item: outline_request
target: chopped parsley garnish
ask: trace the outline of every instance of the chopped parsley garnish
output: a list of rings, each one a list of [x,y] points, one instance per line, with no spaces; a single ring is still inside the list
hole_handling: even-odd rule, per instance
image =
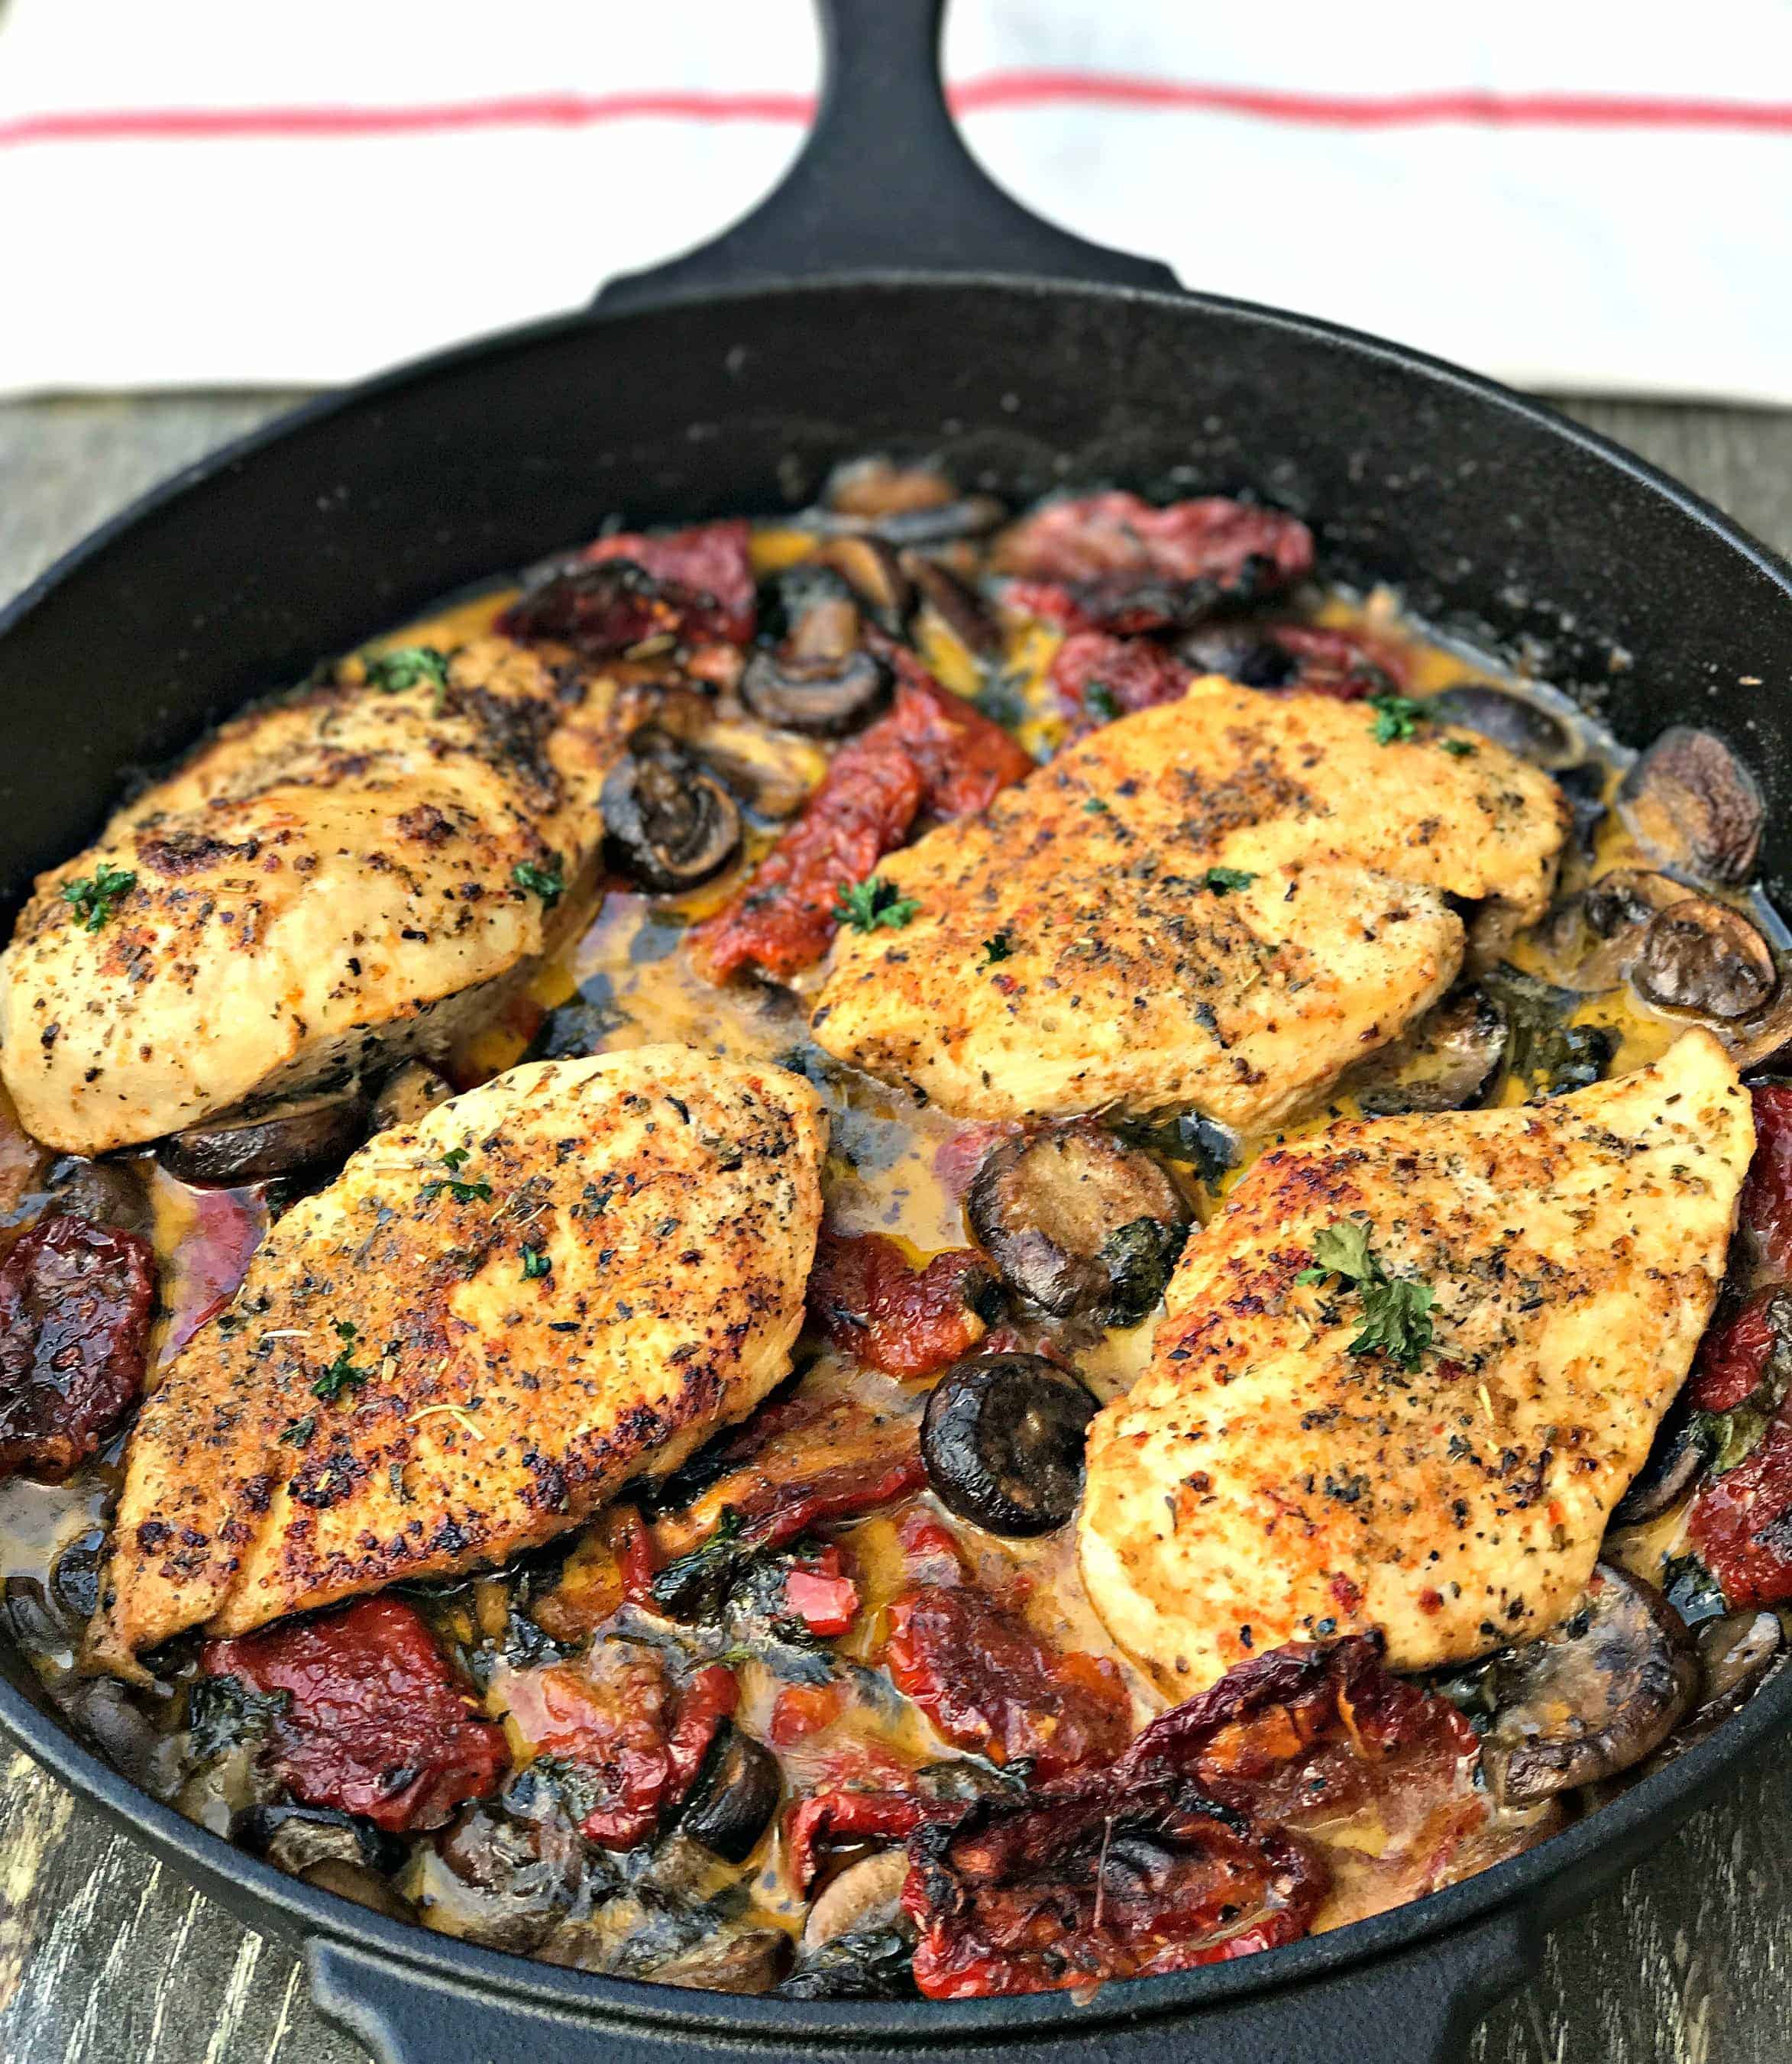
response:
[[[546,868],[528,862],[517,863],[512,869],[512,881],[517,888],[540,897],[548,909],[553,908],[564,892],[565,885],[557,857],[554,857]]]
[[[279,1437],[280,1444],[301,1448],[308,1445],[316,1431],[316,1413],[310,1413],[291,1421]]]
[[[1208,869],[1203,878],[1204,885],[1210,892],[1221,895],[1248,888],[1258,877],[1253,873],[1220,866]]]
[[[192,1683],[187,1695],[187,1726],[192,1753],[201,1760],[208,1760],[236,1746],[247,1737],[263,1735],[272,1720],[286,1711],[292,1703],[292,1693],[284,1689],[265,1694],[250,1690],[236,1675],[228,1674],[202,1677]]]
[[[856,884],[841,883],[832,915],[836,921],[868,935],[881,926],[897,930],[906,926],[922,907],[917,899],[901,897],[894,885],[875,876]]]
[[[1101,797],[1090,796],[1082,804],[1082,812],[1086,815],[1101,815],[1111,813],[1110,807]]]
[[[1113,690],[1103,681],[1092,681],[1084,686],[1081,698],[1085,709],[1103,723],[1112,721],[1121,714],[1120,706]]]
[[[137,878],[135,872],[102,863],[91,877],[80,877],[63,884],[59,893],[62,900],[71,906],[83,929],[96,933],[113,913],[115,905],[135,888]]]
[[[1410,1278],[1390,1279],[1368,1247],[1369,1227],[1348,1219],[1320,1231],[1313,1241],[1314,1263],[1295,1279],[1303,1284],[1323,1283],[1335,1276],[1355,1286],[1362,1306],[1361,1328],[1348,1345],[1351,1354],[1359,1357],[1380,1352],[1408,1372],[1418,1369],[1423,1355],[1433,1346],[1433,1326],[1429,1314],[1436,1295],[1430,1286]]]
[[[425,1201],[432,1200],[445,1189],[455,1203],[462,1204],[479,1201],[489,1201],[493,1194],[489,1183],[481,1179],[461,1179],[458,1172],[469,1158],[469,1149],[461,1147],[449,1150],[440,1157],[443,1164],[451,1171],[449,1177],[431,1179],[423,1185],[419,1195]]]
[[[1474,743],[1461,740],[1447,740],[1442,742],[1442,749],[1448,754],[1459,758],[1477,756],[1479,748]]]
[[[988,967],[1010,959],[1014,951],[1014,942],[1011,935],[1004,929],[983,941],[984,965]]]
[[[1427,720],[1428,713],[1423,702],[1391,691],[1367,698],[1368,707],[1376,713],[1374,735],[1376,743],[1384,745],[1415,736],[1419,724]]]
[[[359,1329],[351,1322],[340,1320],[333,1328],[343,1344],[336,1359],[312,1385],[312,1393],[325,1402],[336,1402],[347,1389],[360,1389],[369,1379],[369,1373],[356,1365],[351,1358]]]
[[[525,1244],[520,1249],[524,1280],[537,1280],[546,1277],[550,1273],[552,1266],[551,1258],[542,1248]]]
[[[445,655],[433,647],[421,646],[397,648],[364,659],[368,685],[384,693],[398,693],[423,684],[435,689],[438,712],[443,692],[448,685],[448,660]]]

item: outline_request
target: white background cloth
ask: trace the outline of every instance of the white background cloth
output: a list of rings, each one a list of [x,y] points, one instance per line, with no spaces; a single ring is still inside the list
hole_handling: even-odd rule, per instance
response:
[[[1168,259],[1186,283],[1323,314],[1426,347],[1526,385],[1792,402],[1792,0],[1504,0],[1496,8],[1436,1],[954,0],[946,59],[971,147],[1004,183],[1037,210],[1089,236]],[[344,381],[432,346],[582,302],[602,277],[689,247],[747,210],[795,153],[819,58],[808,0],[0,0],[0,391]]]

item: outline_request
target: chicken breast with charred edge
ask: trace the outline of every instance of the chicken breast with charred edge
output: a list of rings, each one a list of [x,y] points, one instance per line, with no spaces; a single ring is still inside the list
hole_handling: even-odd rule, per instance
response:
[[[1194,682],[1185,698],[1106,724],[997,800],[984,816],[945,824],[880,865],[880,877],[916,907],[901,928],[840,933],[813,1017],[815,1038],[834,1056],[914,1088],[953,1116],[1022,1119],[1115,1107],[1133,1114],[1191,1105],[1239,1131],[1260,1130],[1331,1082],[1349,1062],[1391,1039],[1446,990],[1462,961],[1466,933],[1451,898],[1486,903],[1500,925],[1528,923],[1545,909],[1569,820],[1566,802],[1548,777],[1484,739],[1420,721],[1411,737],[1381,741],[1375,710],[1313,695],[1265,695],[1211,676]]]
[[[1714,1038],[1689,1030],[1654,1065],[1541,1105],[1347,1123],[1262,1156],[1179,1263],[1145,1373],[1092,1423],[1077,1539],[1086,1591],[1117,1641],[1175,1696],[1198,1691],[1250,1655],[1291,1641],[1380,1628],[1391,1667],[1409,1671],[1463,1660],[1538,1634],[1571,1610],[1590,1578],[1610,1512],[1643,1461],[1661,1415],[1682,1384],[1715,1300],[1754,1136],[1749,1096]],[[1387,1277],[1429,1288],[1431,1343],[1414,1356],[1353,1352],[1368,1311],[1360,1288],[1337,1274],[1303,1283],[1320,1234],[1347,1221],[1367,1230],[1368,1253]]]
[[[231,1307],[193,1340],[144,1407],[127,1453],[95,1658],[114,1665],[195,1624],[228,1635],[389,1584],[497,1563],[580,1523],[630,1477],[670,1471],[717,1427],[745,1417],[787,1372],[819,1226],[825,1119],[811,1086],[779,1068],[735,1064],[680,1045],[519,1067],[369,1143],[327,1189],[297,1203],[270,1230]]]
[[[598,792],[636,712],[610,681],[582,683],[506,640],[485,637],[454,655],[444,684],[426,678],[394,693],[373,685],[318,687],[227,722],[179,768],[116,814],[91,849],[40,878],[0,967],[0,1070],[32,1135],[58,1150],[91,1155],[160,1137],[207,1117],[355,1074],[413,1051],[438,1052],[502,1001],[504,978],[525,974],[574,908],[602,836]],[[119,885],[98,905],[68,900],[94,882]]]

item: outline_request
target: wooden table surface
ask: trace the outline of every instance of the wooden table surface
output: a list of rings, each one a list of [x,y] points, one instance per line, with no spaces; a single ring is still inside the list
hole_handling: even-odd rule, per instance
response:
[[[291,1953],[246,1930],[79,1804],[24,1756],[0,1750],[0,2059],[25,2064],[355,2064],[362,2050],[315,2012]],[[1527,1994],[1491,2012],[1470,2053],[1475,2064],[1783,2064],[1792,2048],[1792,1752],[1781,1744],[1680,1836],[1552,1938],[1544,1974]],[[266,415],[289,397],[238,396],[0,404],[0,598],[12,594],[62,549],[147,485]],[[1700,489],[1768,542],[1792,555],[1792,416],[1714,409],[1586,403],[1573,411]]]

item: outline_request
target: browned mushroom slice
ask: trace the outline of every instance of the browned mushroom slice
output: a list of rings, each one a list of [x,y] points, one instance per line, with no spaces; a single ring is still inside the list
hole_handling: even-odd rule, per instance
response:
[[[1640,995],[1652,1003],[1727,1022],[1746,1018],[1761,1009],[1774,994],[1778,979],[1771,950],[1758,930],[1738,911],[1710,897],[1686,897],[1657,913],[1649,922],[1632,965],[1631,981]]]
[[[724,1720],[690,1796],[680,1809],[679,1828],[683,1836],[734,1864],[744,1862],[768,1827],[779,1806],[782,1787],[780,1768],[774,1754],[764,1746]]]
[[[1665,1418],[1644,1463],[1612,1514],[1613,1525],[1624,1526],[1645,1523],[1667,1512],[1691,1487],[1708,1461],[1712,1444],[1708,1432],[1689,1409],[1681,1404]]]
[[[814,520],[828,531],[872,533],[897,546],[924,544],[991,533],[1007,518],[1007,508],[993,497],[982,494],[962,496],[949,477],[931,466],[897,465],[887,458],[872,458],[842,466],[832,476]]]
[[[935,559],[916,550],[902,554],[902,565],[924,605],[967,650],[979,657],[989,658],[1002,650],[1002,633],[970,588],[952,571]]]
[[[985,1157],[969,1191],[965,1208],[973,1231],[1010,1286],[1036,1306],[1057,1316],[1100,1309],[1114,1323],[1134,1323],[1154,1305],[1186,1239],[1192,1214],[1170,1175],[1150,1153],[1124,1143],[1097,1124],[1075,1122],[1001,1142]]]
[[[828,569],[803,566],[794,569],[779,584],[788,631],[780,644],[756,651],[747,663],[740,684],[741,695],[753,712],[771,725],[819,736],[840,736],[860,728],[876,715],[888,697],[892,680],[889,667],[861,644],[862,621],[858,600],[844,579]]]
[[[732,796],[715,775],[665,732],[645,726],[631,735],[628,750],[606,774],[599,795],[609,860],[631,881],[651,892],[668,893],[694,887],[719,872],[738,853],[742,835],[739,811]]]
[[[824,566],[838,574],[887,633],[898,636],[912,598],[909,575],[895,551],[880,539],[871,535],[847,535],[830,539],[815,551],[807,564]]]
[[[1659,1745],[1690,1707],[1700,1679],[1697,1659],[1684,1622],[1655,1589],[1613,1565],[1601,1563],[1577,1610],[1544,1636],[1499,1660],[1493,1671],[1497,1706],[1484,1742],[1482,1768],[1494,1795],[1502,1804],[1527,1804],[1560,1792],[1613,1777],[1640,1763]]]
[[[373,1103],[368,1131],[377,1133],[396,1125],[416,1125],[430,1111],[453,1094],[453,1085],[436,1069],[423,1061],[411,1061],[401,1067],[384,1083]]]
[[[1546,768],[1564,768],[1577,756],[1577,742],[1564,720],[1539,703],[1508,691],[1480,683],[1463,683],[1440,691],[1426,702],[1428,715],[1475,731],[1514,753]]]
[[[1782,1659],[1786,1645],[1785,1630],[1777,1613],[1757,1609],[1724,1615],[1701,1624],[1696,1639],[1700,1670],[1698,1719],[1702,1726],[1713,1723],[1743,1704]]]
[[[1735,886],[1747,882],[1754,873],[1764,814],[1762,796],[1754,777],[1722,740],[1709,732],[1677,725],[1665,732],[1633,767],[1619,791],[1619,808],[1627,826],[1653,857],[1714,885]]]
[[[287,1106],[250,1119],[199,1127],[170,1136],[158,1150],[163,1167],[182,1180],[197,1184],[237,1186],[280,1176],[304,1174],[339,1163],[360,1143],[365,1132],[369,1105],[358,1092],[350,1092]]]
[[[811,1903],[801,1936],[804,1953],[811,1953],[840,1937],[872,1929],[894,1929],[912,1937],[912,1927],[900,1904],[909,1866],[906,1850],[900,1847],[877,1852],[853,1862],[828,1883]]]
[[[1480,1102],[1503,1058],[1508,1034],[1507,1014],[1496,1002],[1480,990],[1474,990],[1447,1000],[1421,1020],[1412,1031],[1363,1064],[1340,1085],[1367,1116],[1377,1117],[1414,1112],[1464,1110]]]
[[[467,1805],[432,1847],[420,1848],[403,1876],[403,1887],[429,1927],[483,1946],[526,1955],[540,1946],[574,1901],[585,1876],[585,1845],[569,1819],[547,1812],[526,1818],[489,1801]]]

